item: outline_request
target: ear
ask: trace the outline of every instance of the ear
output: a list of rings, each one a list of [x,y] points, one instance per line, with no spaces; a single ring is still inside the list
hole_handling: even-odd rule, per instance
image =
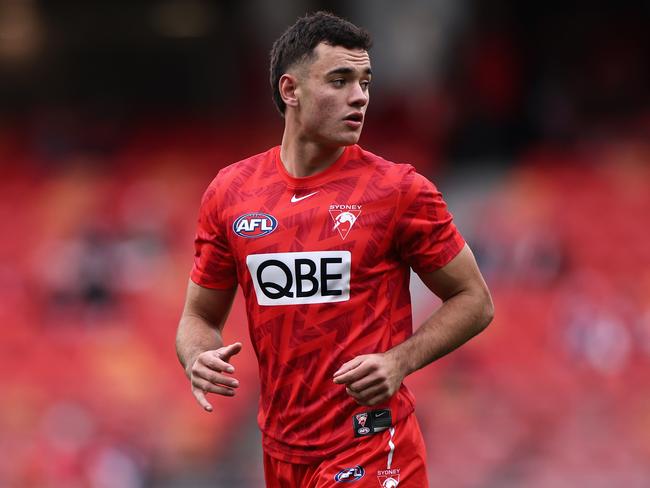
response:
[[[298,82],[297,78],[293,75],[284,73],[281,77],[279,81],[279,91],[280,95],[286,106],[297,107],[298,105]]]

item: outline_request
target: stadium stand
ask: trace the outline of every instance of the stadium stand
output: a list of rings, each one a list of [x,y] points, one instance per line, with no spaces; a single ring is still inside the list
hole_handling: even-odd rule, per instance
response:
[[[244,152],[248,138],[206,125],[165,128],[149,123],[134,130],[127,143],[109,153],[75,150],[54,160],[38,152],[20,129],[1,140],[0,157],[13,163],[1,168],[0,317],[3,338],[0,357],[0,448],[11,455],[0,456],[0,485],[10,487],[139,486],[193,466],[210,467],[248,422],[256,400],[256,364],[248,340],[242,301],[238,298],[226,329],[227,338],[246,339],[244,352],[235,362],[243,387],[235,399],[215,399],[216,413],[207,416],[196,406],[174,355],[173,337],[191,261],[194,224],[200,194],[218,168]],[[428,442],[432,478],[447,487],[640,486],[647,480],[650,455],[647,376],[650,357],[650,197],[647,141],[638,140],[577,149],[540,148],[529,152],[515,169],[509,171],[482,206],[484,214],[468,232],[495,297],[497,315],[493,326],[470,345],[406,380],[418,397],[418,413]],[[273,140],[273,127],[258,131],[260,149]]]

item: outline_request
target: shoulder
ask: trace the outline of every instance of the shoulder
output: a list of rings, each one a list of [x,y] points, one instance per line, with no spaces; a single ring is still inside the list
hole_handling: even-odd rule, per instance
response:
[[[230,164],[220,170],[209,184],[203,196],[203,204],[208,200],[212,201],[219,199],[227,189],[240,185],[252,176],[268,167],[272,163],[277,147],[273,147],[264,152],[249,157]]]
[[[212,182],[212,184],[221,185],[231,181],[236,178],[246,177],[262,169],[268,164],[272,164],[278,147],[273,147],[264,152],[257,154],[228,165],[220,170]]]
[[[372,166],[373,170],[380,174],[385,184],[389,184],[398,188],[401,192],[405,192],[415,185],[419,187],[423,184],[427,183],[432,184],[428,179],[416,171],[413,165],[408,163],[394,162],[361,148],[357,145],[356,149],[358,158],[365,163]]]
[[[377,185],[389,190],[395,200],[395,215],[399,217],[424,207],[429,208],[436,208],[443,204],[442,195],[434,183],[416,170],[413,165],[406,163],[396,163],[359,148],[359,157],[365,160],[375,168]]]

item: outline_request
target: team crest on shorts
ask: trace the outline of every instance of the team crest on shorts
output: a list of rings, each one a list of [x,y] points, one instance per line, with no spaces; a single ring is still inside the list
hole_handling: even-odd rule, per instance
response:
[[[330,214],[334,222],[333,230],[337,230],[343,241],[347,236],[357,220],[361,212],[361,205],[345,205],[331,204],[329,210]]]
[[[399,467],[394,469],[390,469],[382,470],[377,471],[377,477],[381,488],[394,488],[398,487],[400,479],[400,471]]]
[[[366,434],[370,432],[370,428],[366,427],[367,417],[368,419],[368,414],[369,413],[366,412],[358,414],[355,415],[357,426],[357,433],[362,435]]]

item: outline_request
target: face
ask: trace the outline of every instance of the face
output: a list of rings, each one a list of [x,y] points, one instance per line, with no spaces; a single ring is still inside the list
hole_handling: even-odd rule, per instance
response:
[[[357,143],[361,134],[369,99],[369,86],[371,78],[370,59],[367,51],[360,49],[350,49],[321,43],[315,49],[314,58],[303,66],[298,74],[295,95],[297,102],[295,113],[298,126],[302,136],[320,144],[331,146],[343,146]]]

